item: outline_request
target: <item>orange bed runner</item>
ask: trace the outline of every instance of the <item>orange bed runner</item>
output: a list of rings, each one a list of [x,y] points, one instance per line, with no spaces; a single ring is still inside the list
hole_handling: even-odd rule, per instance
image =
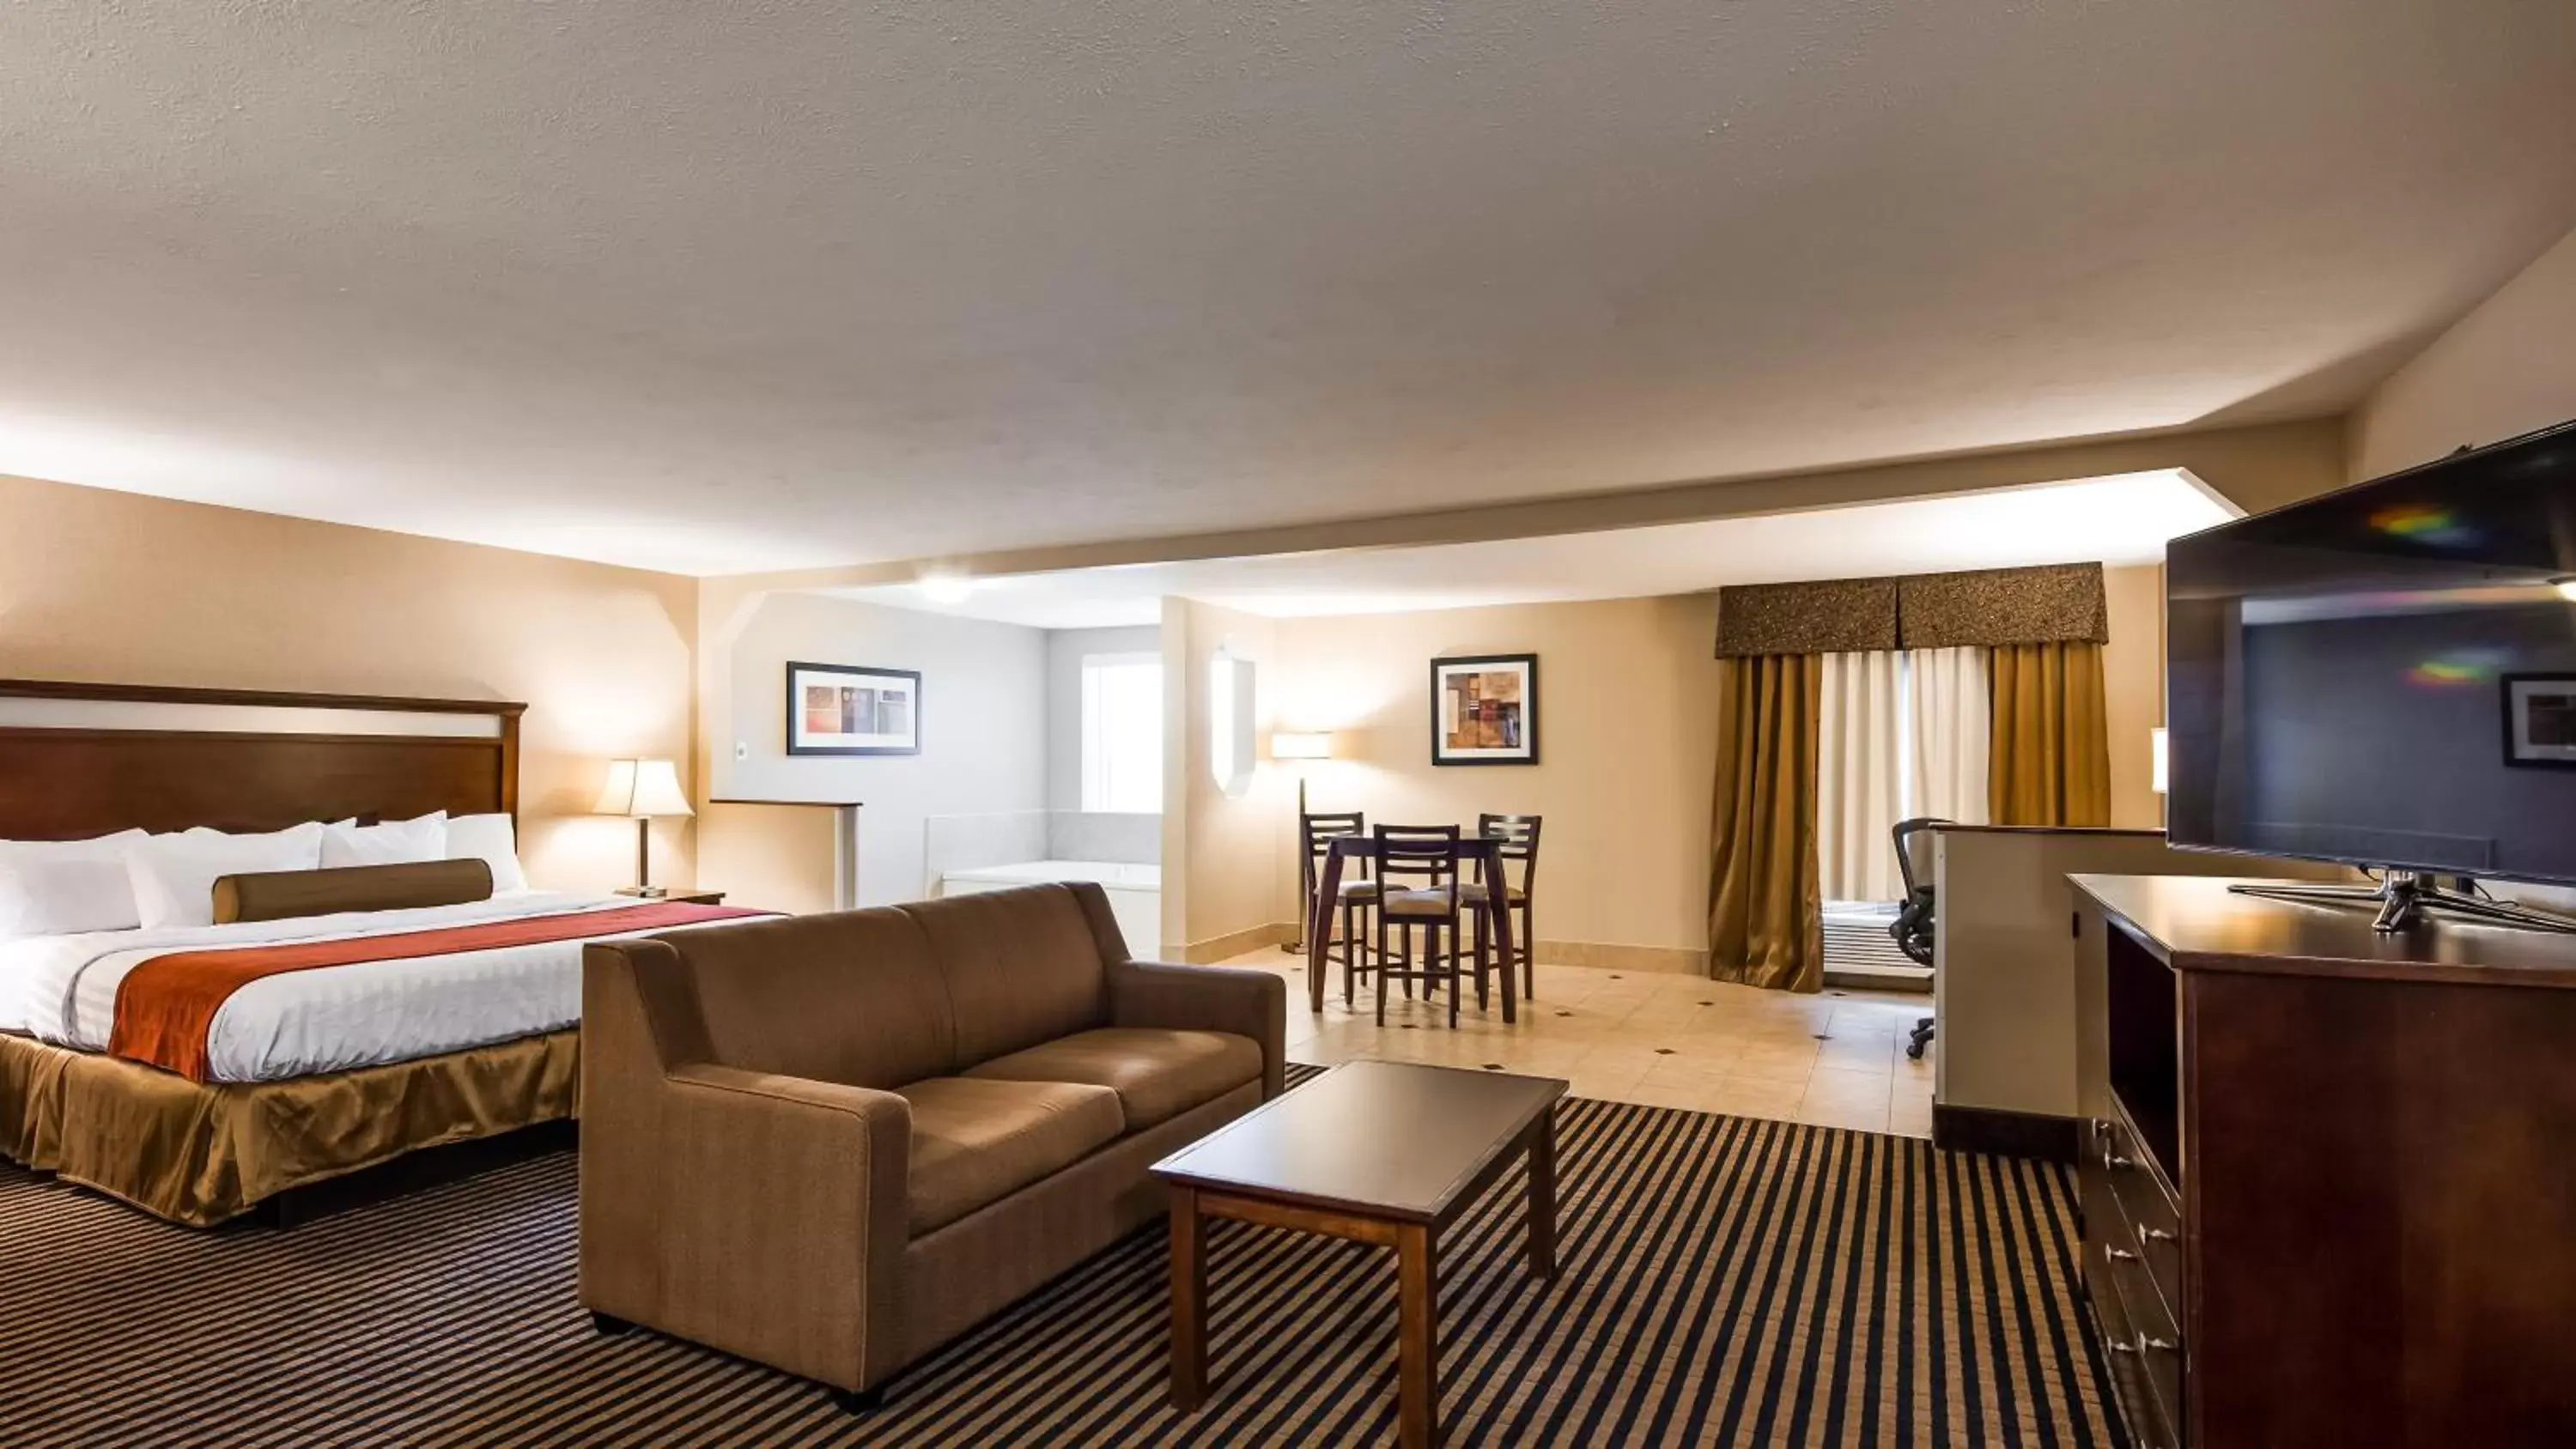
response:
[[[773,913],[755,909],[657,901],[597,911],[511,919],[412,932],[176,953],[149,958],[133,967],[118,985],[109,1050],[110,1054],[170,1070],[202,1083],[209,1079],[208,1032],[219,1009],[236,990],[258,979],[294,971],[478,951],[623,934]]]

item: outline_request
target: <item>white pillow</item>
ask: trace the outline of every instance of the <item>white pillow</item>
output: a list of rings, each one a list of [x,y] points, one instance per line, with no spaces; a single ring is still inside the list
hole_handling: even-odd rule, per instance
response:
[[[450,817],[446,822],[445,859],[481,859],[489,865],[495,894],[526,889],[526,877],[515,852],[514,822],[509,814],[487,814]]]
[[[125,860],[126,849],[148,833],[138,828],[103,837],[71,842],[0,842],[0,938],[132,929],[140,922]]]
[[[335,868],[439,861],[447,858],[448,817],[443,810],[409,820],[360,827],[354,819],[328,824],[321,842],[320,867]]]
[[[140,925],[146,929],[212,925],[212,886],[219,877],[236,874],[318,869],[325,825],[311,821],[277,833],[233,835],[201,827],[180,833],[153,835],[128,845],[125,857]]]

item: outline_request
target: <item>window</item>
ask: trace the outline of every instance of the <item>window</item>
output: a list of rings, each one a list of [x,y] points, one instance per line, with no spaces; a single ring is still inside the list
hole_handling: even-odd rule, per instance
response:
[[[1156,654],[1086,655],[1082,662],[1082,811],[1157,814],[1162,810],[1163,772],[1162,662]]]

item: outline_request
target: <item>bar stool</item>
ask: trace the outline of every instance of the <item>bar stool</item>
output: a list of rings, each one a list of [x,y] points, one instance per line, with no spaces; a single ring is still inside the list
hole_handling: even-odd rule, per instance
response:
[[[1378,907],[1381,889],[1367,857],[1358,859],[1356,879],[1348,862],[1333,906],[1340,919],[1340,947],[1338,955],[1330,938],[1325,941],[1323,957],[1328,966],[1337,959],[1343,966],[1346,1006],[1355,1000],[1355,976],[1372,968],[1365,958],[1367,949],[1361,934],[1361,920]],[[1366,835],[1365,814],[1358,811],[1301,814],[1301,902],[1305,911],[1302,929],[1311,930],[1322,862],[1336,840]]]
[[[1376,928],[1377,1022],[1383,1024],[1389,982],[1422,982],[1426,1001],[1443,978],[1449,983],[1449,1025],[1456,1026],[1458,1014],[1461,905],[1457,877],[1461,833],[1455,825],[1416,827],[1379,825],[1373,832],[1381,891]],[[1414,955],[1413,932],[1422,932],[1421,956]],[[1398,934],[1401,953],[1390,950],[1390,929]]]
[[[1511,971],[1516,961],[1521,971],[1521,998],[1535,999],[1532,898],[1542,816],[1486,813],[1479,816],[1478,835],[1501,842],[1506,911],[1516,913],[1512,959],[1501,962],[1501,969]],[[1479,968],[1477,981],[1480,1007],[1485,1003],[1487,986],[1483,965],[1488,949],[1489,917],[1479,908],[1474,921]],[[1462,900],[1471,907],[1483,907],[1487,898],[1482,880],[1464,882],[1460,891]],[[1512,881],[1513,862],[1519,863],[1519,881]]]

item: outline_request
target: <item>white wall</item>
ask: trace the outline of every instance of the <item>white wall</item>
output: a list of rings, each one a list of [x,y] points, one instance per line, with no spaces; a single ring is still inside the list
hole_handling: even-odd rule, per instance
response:
[[[729,667],[732,737],[708,742],[729,756],[739,743],[748,753],[731,767],[727,793],[758,798],[846,798],[865,802],[860,814],[859,897],[864,906],[916,899],[924,893],[924,821],[935,815],[1044,810],[1047,800],[1047,643],[1045,631],[812,595],[776,594],[763,601],[734,644]],[[922,752],[911,757],[790,757],[785,754],[785,664],[787,660],[919,670]]]
[[[1162,630],[1157,625],[1122,628],[1047,630],[1048,809],[1074,812],[1081,809],[1082,740],[1081,735],[1082,659],[1093,654],[1160,654]]]
[[[1082,659],[1097,654],[1161,654],[1162,629],[1156,624],[1136,627],[1056,630],[1047,631],[1048,805],[1054,813],[1049,822],[1050,857],[1061,859],[1153,863],[1161,857],[1161,817],[1152,814],[1082,814]]]

